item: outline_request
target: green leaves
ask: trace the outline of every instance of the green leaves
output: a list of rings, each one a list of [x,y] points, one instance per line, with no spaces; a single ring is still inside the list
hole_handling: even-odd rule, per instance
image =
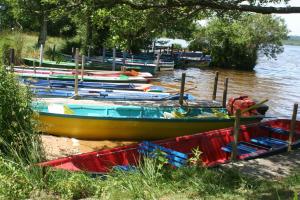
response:
[[[272,58],[276,58],[276,55],[282,52],[282,42],[287,36],[288,32],[283,20],[277,17],[274,17],[270,15],[250,14],[242,14],[240,17],[236,19],[228,17],[220,18],[214,18],[208,22],[207,26],[201,28],[195,36],[195,40],[192,42],[190,47],[194,50],[208,49],[213,58],[213,65],[216,66],[226,68],[249,69],[253,69],[255,66],[257,58],[257,54],[260,50],[265,56]]]

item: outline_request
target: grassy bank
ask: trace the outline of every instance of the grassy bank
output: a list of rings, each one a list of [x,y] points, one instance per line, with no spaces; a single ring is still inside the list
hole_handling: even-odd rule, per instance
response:
[[[105,177],[98,176],[94,177],[81,173],[73,173],[62,171],[48,171],[43,175],[42,171],[38,168],[26,167],[0,159],[0,199],[24,199],[28,198],[35,199],[81,199],[85,198],[100,199],[293,199],[299,193],[300,175],[296,174],[279,182],[255,179],[240,174],[235,170],[225,170],[221,168],[209,169],[193,167],[189,167],[177,169],[169,169],[165,168],[158,171],[153,161],[142,167],[137,171],[133,172],[115,172]]]
[[[39,48],[37,44],[38,38],[38,37],[37,33],[21,33],[17,31],[3,31],[5,32],[0,32],[0,49],[2,57],[3,55],[3,51],[7,51],[10,48],[14,48],[16,51],[16,56],[17,62],[20,61],[21,56],[22,57],[28,57],[39,58]],[[61,50],[66,44],[66,40],[61,38],[53,37],[48,37],[45,47],[44,47],[46,55],[47,58],[47,56],[55,44],[57,51]]]

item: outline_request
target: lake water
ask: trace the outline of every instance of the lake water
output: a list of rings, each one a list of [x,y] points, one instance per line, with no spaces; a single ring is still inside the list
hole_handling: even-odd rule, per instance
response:
[[[268,113],[269,116],[290,116],[293,108],[293,103],[299,103],[300,99],[300,46],[285,46],[283,53],[278,56],[276,60],[270,59],[263,56],[259,58],[258,63],[253,72],[218,69],[204,69],[190,68],[186,70],[176,70],[173,72],[165,72],[160,74],[161,84],[167,87],[173,88],[175,87],[179,88],[181,75],[185,71],[187,75],[186,82],[186,88],[198,87],[190,92],[198,99],[211,99],[213,88],[215,72],[219,70],[219,82],[218,86],[217,99],[221,101],[222,99],[224,80],[227,76],[229,78],[228,97],[243,95],[248,95],[255,99],[259,100],[270,99],[266,104],[270,106]]]
[[[185,71],[187,75],[186,82],[186,89],[195,87],[198,87],[188,92],[194,95],[198,99],[211,99],[215,74],[216,71],[219,71],[219,84],[217,96],[217,100],[222,100],[224,80],[227,76],[229,78],[228,97],[244,95],[248,95],[255,99],[259,100],[270,99],[267,103],[269,106],[268,116],[286,117],[290,117],[294,103],[299,103],[300,99],[300,46],[285,46],[285,51],[278,56],[277,60],[270,60],[262,56],[259,58],[258,63],[253,72],[218,69],[205,69],[190,68],[186,70],[176,70],[172,72],[163,72],[158,75],[162,80],[158,83],[170,89],[179,91],[181,75]],[[49,159],[77,153],[81,153],[133,143],[122,141],[115,142],[111,141],[87,141],[51,136],[43,136],[43,142],[46,147],[46,151]]]

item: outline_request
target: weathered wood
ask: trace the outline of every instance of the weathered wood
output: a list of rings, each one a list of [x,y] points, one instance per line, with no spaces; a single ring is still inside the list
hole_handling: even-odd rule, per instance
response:
[[[216,100],[217,89],[219,74],[218,70],[215,74],[214,84],[213,91],[212,100]]]
[[[226,107],[227,96],[228,88],[228,80],[230,79],[226,78],[225,79],[224,83],[223,98],[223,102],[222,100],[223,104],[222,102],[223,107]]]
[[[293,141],[293,137],[295,133],[296,127],[296,123],[298,108],[298,104],[294,104],[292,118],[290,128],[290,130],[288,142],[288,152],[289,152],[292,150],[291,146]]]
[[[14,70],[15,58],[15,51],[12,47],[12,49],[10,49],[10,57],[9,62],[10,70],[13,71]]]
[[[234,141],[232,142],[232,146],[231,159],[232,161],[236,161],[238,153],[238,147],[237,149],[238,141],[239,133],[240,129],[240,125],[241,111],[240,109],[237,109],[235,115],[235,120],[233,132]]]
[[[90,59],[90,56],[91,46],[88,46],[88,59]]]
[[[126,63],[125,64],[126,60],[126,53],[127,52],[123,51],[123,57],[122,62],[124,66]]]
[[[112,67],[112,71],[115,71],[116,67],[116,49],[114,46],[113,51],[113,58]]]
[[[156,62],[156,66],[157,70],[159,70],[160,62],[160,58],[161,54],[159,53],[158,52]]]
[[[42,43],[40,46],[40,53],[39,66],[40,68],[42,66],[43,60],[44,49],[44,45]]]
[[[84,70],[86,62],[85,55],[82,55],[82,59],[81,70],[81,79],[83,82],[84,76]]]
[[[52,61],[56,60],[55,59],[56,49],[56,45],[54,45],[52,51]]]
[[[75,48],[73,46],[71,50],[72,57],[74,60],[75,52]]]
[[[75,76],[74,87],[74,91],[75,97],[78,96],[78,73],[79,57],[79,50],[80,49],[76,48],[75,57]]]
[[[181,83],[180,94],[179,103],[182,107],[183,104],[183,100],[184,94],[185,83],[186,73],[182,73]]]
[[[103,46],[102,53],[102,62],[106,61],[105,60],[106,54],[106,50],[105,46]]]

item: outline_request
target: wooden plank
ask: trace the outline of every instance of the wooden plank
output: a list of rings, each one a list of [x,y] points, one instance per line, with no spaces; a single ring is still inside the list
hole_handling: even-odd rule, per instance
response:
[[[292,148],[291,149],[292,145],[293,140],[292,142],[292,140],[295,133],[296,127],[296,123],[298,108],[298,104],[294,104],[292,118],[290,128],[290,130],[288,142],[288,152],[290,152]]]
[[[232,161],[236,161],[238,152],[237,144],[238,146],[238,141],[240,126],[241,110],[239,109],[238,108],[235,114],[235,120],[234,127],[233,132],[234,130],[233,134],[234,140],[232,144],[232,148],[231,159]]]

